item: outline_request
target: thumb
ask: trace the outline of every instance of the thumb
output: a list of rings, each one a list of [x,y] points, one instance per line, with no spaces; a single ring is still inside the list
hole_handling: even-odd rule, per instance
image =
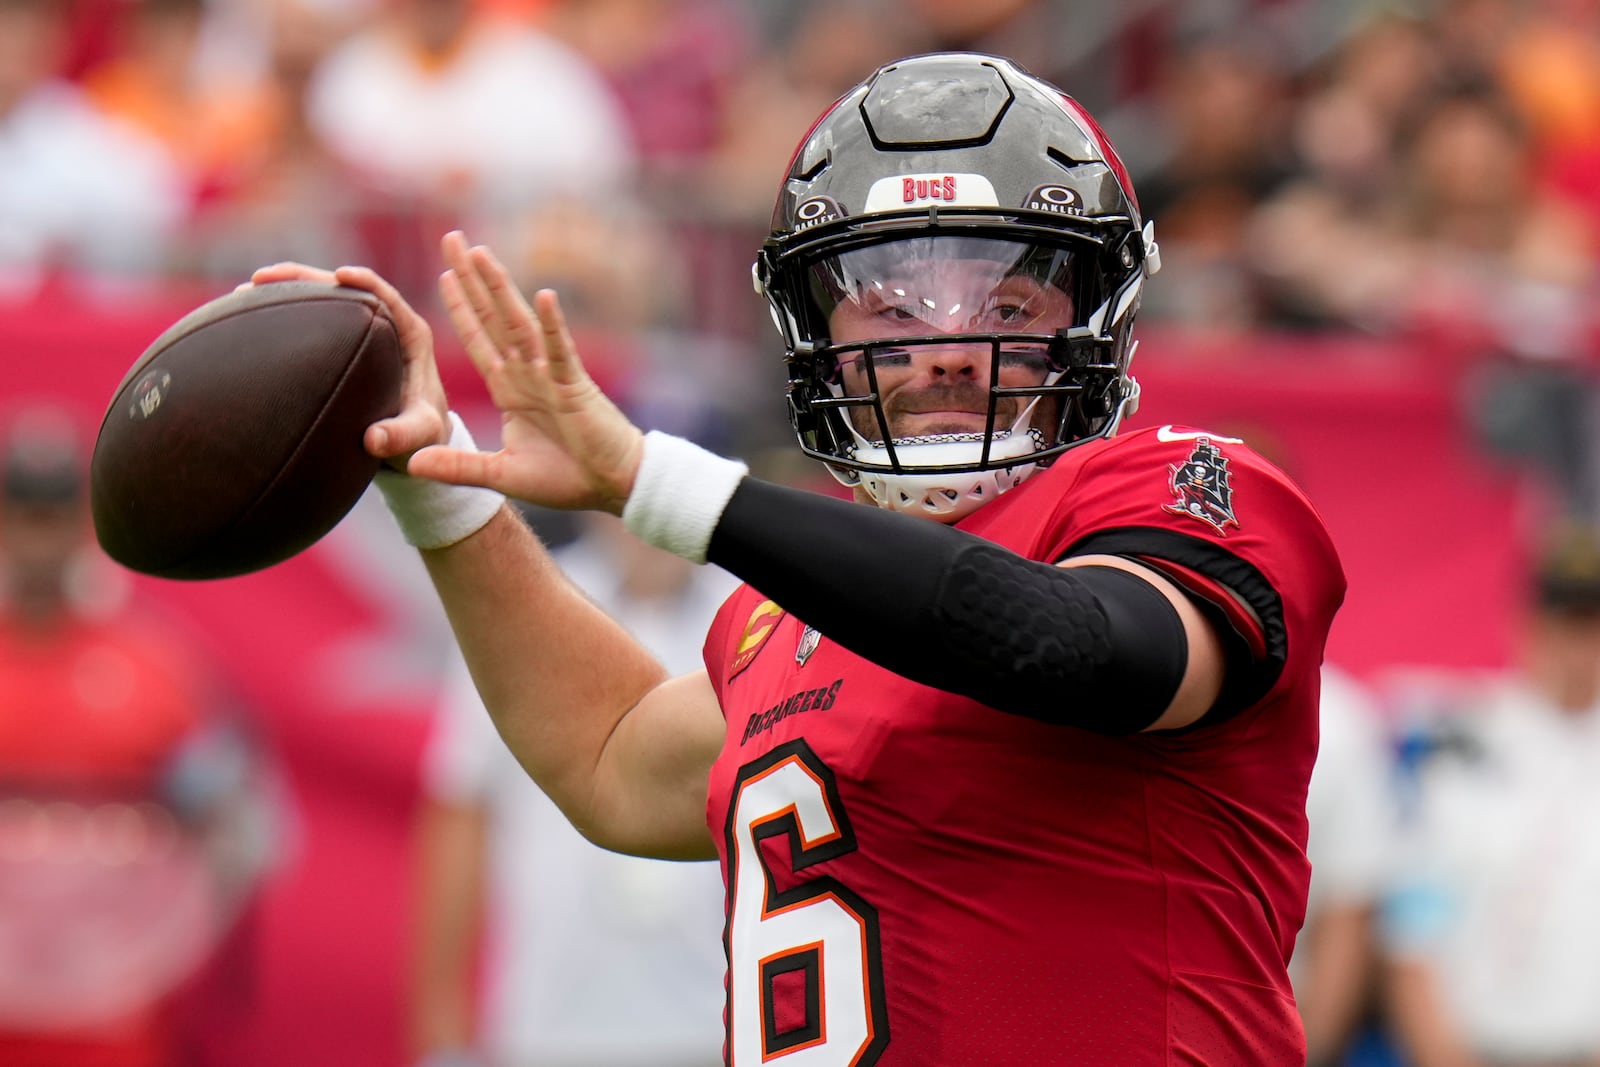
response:
[[[422,449],[411,456],[406,469],[408,474],[450,484],[495,488],[501,465],[501,452],[482,452],[463,450],[441,445],[433,445]]]
[[[393,417],[380,420],[367,429],[364,439],[364,444],[369,453],[381,459],[392,460],[430,445],[438,444],[449,435],[448,427],[440,413],[428,405],[409,407]]]

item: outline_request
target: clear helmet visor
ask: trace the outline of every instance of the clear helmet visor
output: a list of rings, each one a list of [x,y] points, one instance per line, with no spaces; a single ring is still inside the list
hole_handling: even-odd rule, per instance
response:
[[[942,235],[901,240],[852,249],[811,264],[811,292],[816,308],[828,322],[833,343],[923,334],[1002,333],[1052,333],[1058,328],[1073,325],[1075,256],[1071,249],[1006,240]]]
[[[958,436],[996,434],[1047,427],[1060,407],[1044,393],[1060,376],[1054,341],[1077,321],[1075,255],[1071,249],[1009,240],[941,235],[906,239],[852,249],[814,262],[809,268],[808,285],[814,330],[825,337],[836,369],[830,385],[836,399],[862,401],[846,408],[849,425],[863,443],[890,441],[911,442]]]

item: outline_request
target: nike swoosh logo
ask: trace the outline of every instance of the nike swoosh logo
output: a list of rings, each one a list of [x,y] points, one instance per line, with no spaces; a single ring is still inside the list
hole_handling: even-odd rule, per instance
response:
[[[1218,443],[1235,444],[1244,444],[1243,439],[1221,435],[1204,431],[1177,431],[1169,424],[1161,427],[1157,430],[1158,441],[1167,442],[1189,441],[1205,438]]]

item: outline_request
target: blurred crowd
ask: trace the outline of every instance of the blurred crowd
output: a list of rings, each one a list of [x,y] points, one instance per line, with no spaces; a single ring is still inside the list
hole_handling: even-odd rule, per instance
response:
[[[1482,387],[1502,397],[1479,413],[1480,430],[1496,447],[1544,462],[1588,515],[1600,510],[1600,474],[1587,456],[1593,405],[1578,400],[1600,333],[1593,306],[1600,207],[1600,6],[1587,0],[1153,0],[1105,5],[1046,0],[258,0],[0,0],[0,299],[25,297],[59,281],[112,294],[175,279],[222,287],[275,260],[370,264],[428,305],[440,232],[454,225],[495,246],[523,280],[561,289],[586,332],[590,359],[624,378],[670,381],[688,352],[715,365],[733,413],[769,385],[737,352],[766,338],[764,314],[743,283],[798,131],[867,69],[903,54],[954,47],[1003,52],[1065,87],[1100,117],[1127,160],[1172,270],[1148,296],[1144,321],[1200,330],[1352,331],[1413,339],[1452,360],[1486,358],[1497,372]]]
[[[84,0],[0,0],[0,312],[61,294],[115,303],[174,286],[219,293],[275,260],[370,264],[432,312],[438,236],[453,226],[494,246],[526,285],[558,288],[596,377],[642,420],[748,456],[793,454],[781,413],[778,351],[748,277],[786,160],[814,116],[879,62],[950,47],[1004,53],[1064,87],[1097,114],[1126,159],[1166,264],[1141,313],[1144,330],[1224,337],[1251,332],[1391,337],[1469,384],[1464,425],[1484,448],[1533,462],[1558,500],[1530,575],[1520,658],[1494,679],[1424,678],[1378,693],[1331,666],[1312,810],[1313,898],[1294,971],[1316,1066],[1347,1063],[1458,1067],[1600,1066],[1600,790],[1600,451],[1594,371],[1600,358],[1600,0],[1120,0]],[[177,1064],[172,1006],[234,929],[273,853],[269,763],[213,691],[217,682],[146,623],[119,614],[118,583],[85,545],[81,442],[31,415],[8,447],[0,515],[0,785],[0,1062]],[[613,938],[650,951],[648,980],[716,1006],[719,964],[676,954],[679,933],[717,929],[717,890],[646,865],[608,867],[559,832],[486,726],[468,685],[447,691],[421,773],[419,916],[410,1051],[419,1063],[542,1063],[580,1021],[602,1033],[603,977]],[[597,598],[666,647],[704,629],[721,579],[690,580],[667,558],[623,556],[613,529],[574,529],[566,563]],[[106,938],[141,933],[135,896],[105,908],[109,876],[155,896],[189,893],[195,924],[140,943],[140,978],[89,973],[110,940],[62,948],[8,917],[89,900]],[[616,1045],[614,1067],[717,1033],[718,1019],[668,1007],[659,1038]],[[43,961],[108,999],[57,1020],[42,1011],[51,989],[6,970]],[[45,705],[64,722],[114,710],[132,722],[118,744],[83,747],[89,726],[42,733],[28,708]],[[94,1060],[60,1035],[82,1031],[127,1055]],[[536,824],[544,869],[502,843]],[[518,945],[553,942],[564,958],[513,957]],[[476,970],[485,923],[504,952]],[[536,997],[547,1015],[518,1016],[516,998]]]

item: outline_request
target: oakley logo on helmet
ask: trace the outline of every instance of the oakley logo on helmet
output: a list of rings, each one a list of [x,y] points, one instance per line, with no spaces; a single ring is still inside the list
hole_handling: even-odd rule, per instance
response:
[[[952,174],[920,174],[885,177],[874,182],[867,196],[864,211],[868,213],[901,209],[909,205],[935,202],[963,206],[998,206],[999,202],[992,184],[984,175],[956,173]]]
[[[1026,209],[1051,212],[1066,215],[1081,215],[1083,211],[1082,199],[1074,189],[1062,185],[1046,184],[1035,188],[1025,200],[1023,205]]]
[[[843,207],[831,197],[818,195],[811,197],[801,202],[795,210],[795,230],[800,231],[842,219],[847,214]]]

